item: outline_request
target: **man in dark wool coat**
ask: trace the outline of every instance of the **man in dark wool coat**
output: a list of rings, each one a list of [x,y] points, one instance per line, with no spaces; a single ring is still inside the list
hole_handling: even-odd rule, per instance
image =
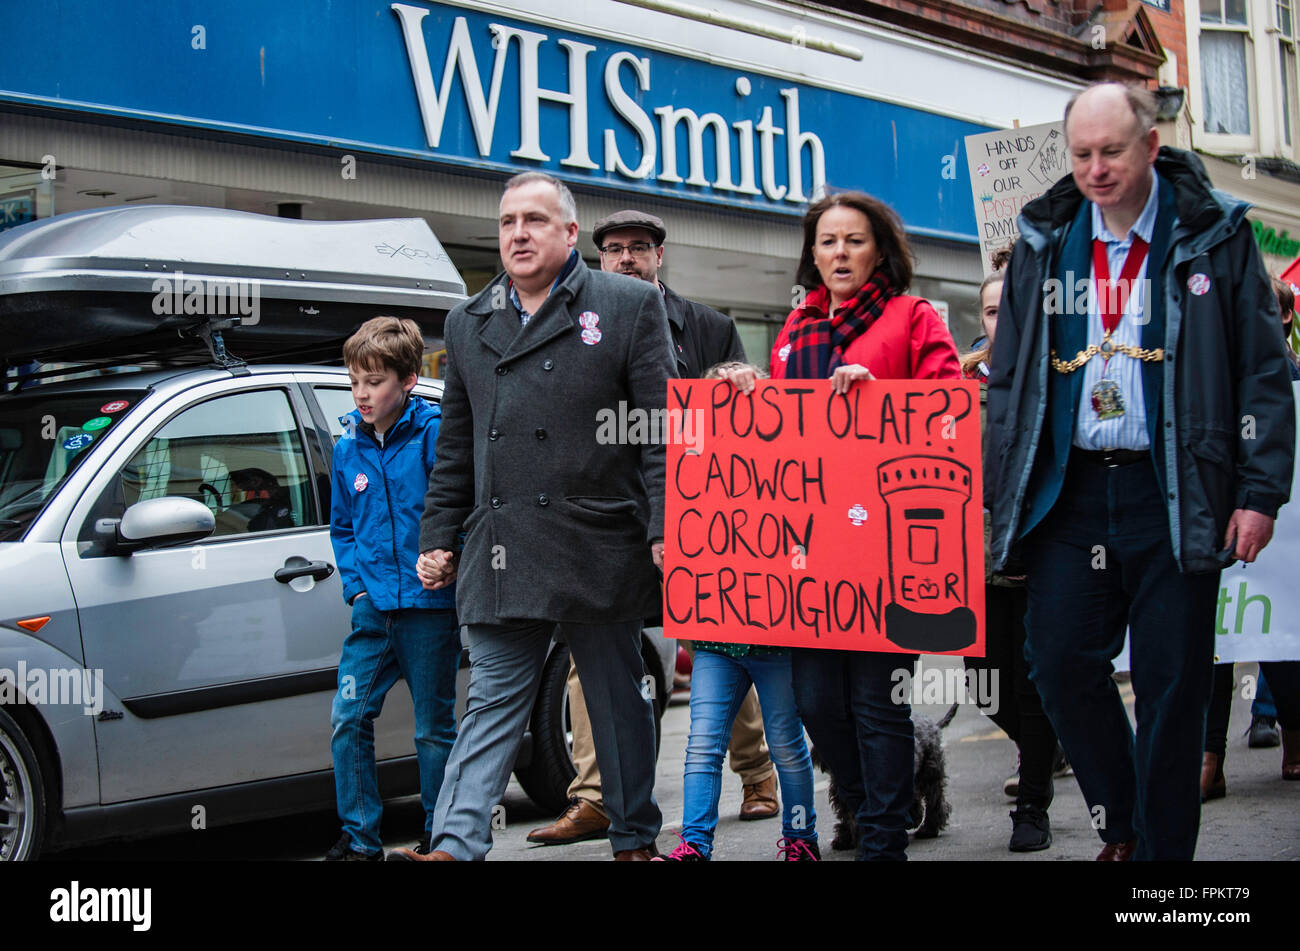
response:
[[[645,281],[589,270],[575,249],[578,227],[573,197],[562,183],[543,173],[529,171],[508,181],[500,203],[499,236],[505,271],[479,293],[450,312],[444,329],[447,355],[442,424],[422,522],[418,571],[425,587],[438,588],[458,578],[457,614],[467,629],[471,665],[467,704],[440,793],[431,838],[421,850],[396,849],[389,857],[428,860],[482,860],[490,849],[492,811],[506,787],[535,698],[548,646],[558,627],[583,675],[615,860],[647,860],[653,856],[662,816],[652,794],[655,765],[653,710],[642,693],[641,622],[658,611],[663,548],[665,449],[661,442],[630,444],[630,439],[598,440],[598,412],[607,409],[628,420],[665,408],[667,379],[676,376],[662,294]]]
[[[630,209],[618,211],[596,222],[591,237],[600,254],[602,271],[624,274],[650,283],[661,292],[666,307],[677,370],[681,378],[698,378],[713,365],[747,358],[734,320],[707,306],[681,297],[660,280],[667,230],[661,218],[646,212]],[[569,805],[554,822],[531,831],[526,840],[531,843],[562,845],[606,836],[610,825],[602,804],[601,779],[595,757],[591,726],[576,665],[572,665],[567,681],[572,732],[572,759],[577,772],[567,789]],[[746,820],[770,818],[780,815],[775,771],[764,738],[762,716],[755,690],[751,687],[736,717],[731,736],[731,769],[742,777],[743,795],[739,818]]]

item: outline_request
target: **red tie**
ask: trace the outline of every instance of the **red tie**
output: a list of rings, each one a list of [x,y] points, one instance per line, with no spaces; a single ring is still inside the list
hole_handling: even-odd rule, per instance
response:
[[[1116,329],[1124,312],[1132,285],[1146,257],[1150,245],[1135,233],[1121,272],[1117,288],[1110,282],[1106,243],[1098,238],[1093,238],[1093,262],[1098,309],[1105,331],[1112,332]]]

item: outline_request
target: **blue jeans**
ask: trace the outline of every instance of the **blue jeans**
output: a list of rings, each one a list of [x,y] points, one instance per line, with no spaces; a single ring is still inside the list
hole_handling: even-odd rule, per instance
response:
[[[779,777],[783,810],[783,836],[816,842],[812,765],[794,698],[790,654],[751,654],[738,658],[707,650],[696,650],[693,664],[690,703],[691,721],[685,759],[682,837],[706,857],[710,857],[717,820],[723,762],[736,714],[752,684],[757,690],[770,755]]]
[[[372,853],[382,848],[379,834],[382,811],[374,749],[374,720],[380,713],[387,693],[400,677],[405,678],[412,697],[415,720],[415,742],[426,834],[431,830],[434,811],[448,756],[456,736],[455,683],[460,654],[459,628],[454,610],[406,609],[383,611],[376,609],[368,596],[358,596],[352,606],[352,631],[344,641],[339,668],[339,686],[331,710],[332,739],[331,743],[338,813],[354,850]]]
[[[1252,716],[1277,718],[1277,708],[1270,687],[1261,670],[1257,686],[1257,691],[1251,709]]]

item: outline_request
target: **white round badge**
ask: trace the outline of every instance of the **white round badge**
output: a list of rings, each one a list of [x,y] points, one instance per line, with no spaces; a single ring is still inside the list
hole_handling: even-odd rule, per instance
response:
[[[787,362],[791,347],[788,343],[778,350],[778,358],[783,362]]]
[[[584,344],[591,346],[596,345],[602,338],[602,331],[598,328],[584,329],[581,333],[581,339]]]
[[[364,491],[368,485],[368,477],[363,473],[358,473],[355,478],[353,483],[355,491],[360,492]]]
[[[1189,277],[1187,286],[1190,292],[1196,296],[1202,296],[1210,290],[1211,284],[1210,278],[1205,273],[1195,273]]]

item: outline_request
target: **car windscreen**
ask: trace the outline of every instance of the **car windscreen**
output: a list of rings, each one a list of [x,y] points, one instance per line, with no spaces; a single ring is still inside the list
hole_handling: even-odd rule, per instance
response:
[[[93,392],[48,394],[38,387],[0,399],[0,541],[20,540],[47,502],[88,454],[91,447],[106,435],[145,394],[144,389],[98,390]]]

